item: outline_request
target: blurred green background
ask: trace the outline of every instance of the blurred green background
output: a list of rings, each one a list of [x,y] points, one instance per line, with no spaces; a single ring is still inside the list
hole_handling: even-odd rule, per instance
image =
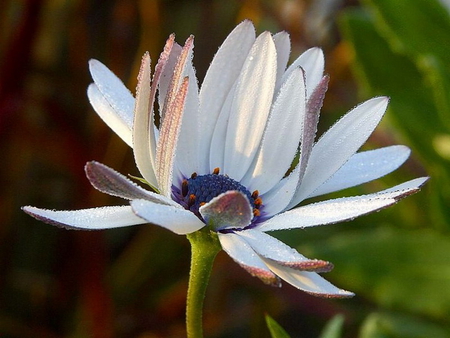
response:
[[[382,212],[362,217],[352,222],[314,229],[280,232],[275,234],[307,256],[333,261],[336,269],[324,277],[343,288],[357,292],[352,300],[326,300],[312,297],[285,284],[281,289],[270,288],[252,277],[222,252],[216,260],[205,304],[205,334],[209,337],[270,337],[263,317],[267,312],[293,337],[358,337],[362,338],[401,337],[450,337],[450,6],[445,0],[367,0],[363,1],[327,0],[231,0],[227,1],[135,0],[4,0],[0,4],[0,153],[3,159],[0,171],[0,337],[183,337],[185,302],[190,254],[187,239],[154,226],[145,226],[96,232],[68,231],[41,223],[19,211],[23,204],[62,210],[116,204],[122,201],[96,192],[84,177],[83,164],[95,159],[123,173],[137,174],[130,149],[102,123],[88,103],[85,90],[90,81],[87,64],[90,58],[100,59],[133,89],[141,56],[148,49],[155,61],[167,36],[174,31],[180,43],[190,34],[196,35],[194,64],[201,80],[219,45],[236,24],[245,18],[251,18],[260,32],[285,30],[291,33],[293,59],[309,46],[322,46],[326,55],[326,72],[332,76],[320,123],[321,132],[357,103],[376,95],[391,96],[390,107],[384,119],[365,147],[369,149],[394,144],[406,144],[414,150],[411,158],[396,172],[374,182],[336,194],[331,197],[373,192],[428,173],[432,178],[421,192]],[[341,314],[325,332],[323,328],[336,314]]]

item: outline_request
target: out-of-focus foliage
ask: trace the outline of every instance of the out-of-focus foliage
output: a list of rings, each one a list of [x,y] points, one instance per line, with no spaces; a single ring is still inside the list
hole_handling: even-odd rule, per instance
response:
[[[286,332],[273,318],[266,314],[265,319],[266,319],[266,323],[271,335],[271,338],[290,338],[290,337]]]
[[[342,335],[342,330],[345,318],[342,314],[338,314],[330,320],[329,321],[324,328],[319,338],[340,338]]]
[[[252,19],[260,32],[286,30],[291,34],[293,58],[310,46],[319,45],[325,50],[327,71],[331,80],[321,118],[320,133],[355,104],[376,95],[390,95],[390,110],[368,144],[368,148],[400,143],[413,148],[413,156],[400,170],[380,180],[335,196],[373,192],[428,173],[432,178],[422,192],[403,201],[396,206],[348,223],[308,230],[276,234],[308,256],[331,260],[336,269],[326,276],[339,286],[357,292],[352,300],[326,300],[307,295],[287,285],[280,289],[268,287],[249,275],[225,255],[219,255],[215,263],[205,305],[205,332],[208,337],[270,337],[264,318],[266,311],[293,337],[444,337],[449,336],[450,223],[450,71],[449,10],[436,0],[378,0],[358,2],[354,0],[202,0],[112,0],[6,0],[0,2],[0,153],[2,157],[0,174],[0,337],[185,337],[184,317],[190,246],[185,238],[151,225],[97,232],[68,231],[37,222],[19,211],[22,204],[49,208],[72,209],[121,203],[114,198],[95,192],[84,176],[83,167],[88,160],[97,160],[126,174],[137,175],[131,152],[103,123],[89,106],[85,90],[90,81],[87,64],[89,58],[98,58],[110,68],[133,90],[141,56],[148,49],[155,62],[167,36],[174,31],[180,43],[191,34],[196,35],[194,63],[201,80],[219,44],[236,24],[246,17]]]

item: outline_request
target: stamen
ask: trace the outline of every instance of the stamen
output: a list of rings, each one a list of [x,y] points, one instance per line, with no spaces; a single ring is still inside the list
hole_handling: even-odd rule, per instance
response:
[[[193,174],[192,172],[191,179],[194,179],[198,176],[196,172],[194,172]]]
[[[206,204],[206,202],[203,202],[199,203],[199,205],[200,207]]]
[[[214,168],[213,173],[214,175],[218,175],[220,171],[220,168],[218,167],[216,168]]]
[[[195,194],[191,194],[189,195],[188,206],[189,208],[194,205],[196,199],[196,195]]]
[[[256,217],[260,216],[260,211],[258,209],[254,208],[253,210],[253,214],[255,218]]]
[[[188,182],[185,178],[182,182],[182,196],[185,197],[187,196],[188,192]]]
[[[254,199],[258,198],[259,194],[259,192],[260,191],[257,190],[253,191],[252,195],[251,195],[253,199]]]
[[[258,198],[256,198],[254,202],[255,206],[255,207],[259,208],[262,204],[262,200],[259,196]]]

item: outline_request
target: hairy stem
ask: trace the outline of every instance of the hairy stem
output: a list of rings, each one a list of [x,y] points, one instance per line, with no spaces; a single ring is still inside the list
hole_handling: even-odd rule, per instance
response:
[[[192,254],[187,298],[186,319],[187,338],[196,338],[203,337],[202,317],[203,311],[203,303],[210,275],[215,257],[221,249],[216,233],[210,232],[205,226],[205,228],[187,236],[191,244],[191,250]]]

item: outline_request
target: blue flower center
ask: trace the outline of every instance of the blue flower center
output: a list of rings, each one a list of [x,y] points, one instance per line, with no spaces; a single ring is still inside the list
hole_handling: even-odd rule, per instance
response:
[[[254,216],[260,216],[259,208],[262,206],[262,201],[260,197],[258,197],[258,191],[251,192],[239,182],[225,175],[220,175],[217,167],[212,174],[198,175],[195,173],[189,178],[182,181],[181,191],[177,189],[178,193],[174,192],[180,204],[197,215],[200,218],[199,208],[203,205],[222,193],[233,190],[238,191],[246,195],[253,209]]]

